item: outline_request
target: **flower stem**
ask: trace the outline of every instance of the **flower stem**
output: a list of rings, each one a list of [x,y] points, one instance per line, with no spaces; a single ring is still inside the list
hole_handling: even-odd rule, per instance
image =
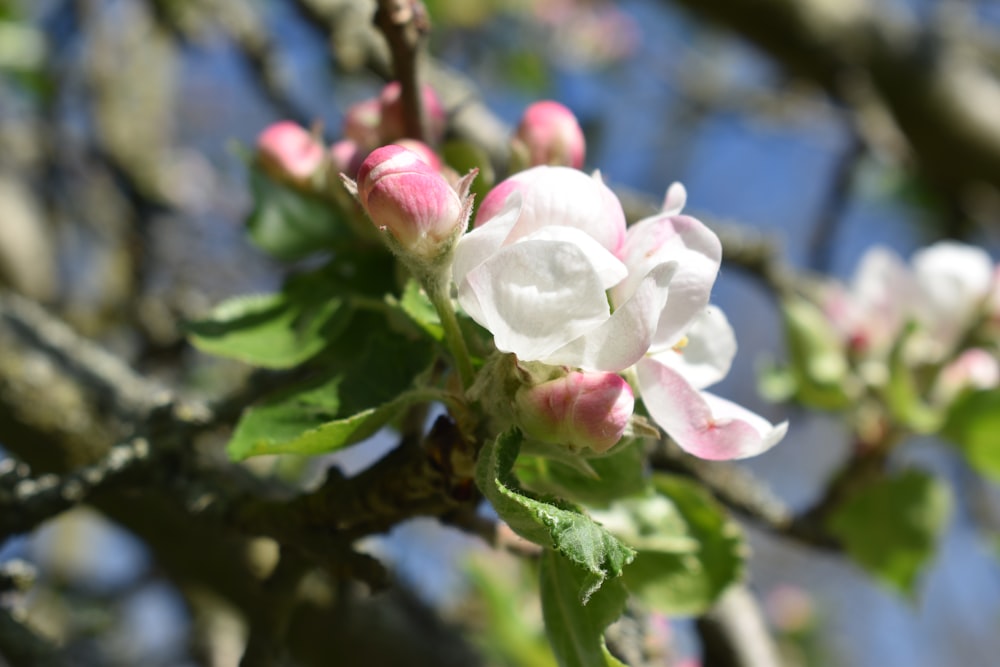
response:
[[[471,359],[447,290],[448,280],[432,279],[423,282],[429,298],[440,318],[446,343],[453,358],[464,390],[471,386],[474,376]]]

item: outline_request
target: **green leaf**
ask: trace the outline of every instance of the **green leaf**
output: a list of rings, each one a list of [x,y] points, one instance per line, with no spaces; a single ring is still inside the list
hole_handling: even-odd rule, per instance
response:
[[[796,387],[796,399],[806,405],[828,410],[838,410],[849,406],[850,400],[845,388],[848,377],[848,366],[842,345],[826,317],[816,305],[806,299],[794,297],[782,301],[782,310],[792,371]]]
[[[370,314],[358,315],[343,336],[341,345],[324,357],[323,375],[281,392],[245,411],[226,450],[234,461],[257,455],[285,453],[314,454],[332,451],[356,443],[373,434],[407,406],[422,399],[418,393],[403,393],[413,385],[416,377],[428,367],[433,357],[432,344],[424,340],[411,340],[393,335],[384,328],[384,320]]]
[[[907,360],[905,352],[918,328],[915,323],[910,323],[899,336],[894,344],[889,357],[889,379],[882,393],[884,401],[893,417],[900,423],[919,433],[931,433],[939,430],[943,417],[940,411],[924,401],[912,363]]]
[[[444,334],[439,315],[430,300],[417,281],[410,279],[405,286],[402,297],[398,302],[399,307],[424,331],[432,338],[439,342],[443,340]]]
[[[332,287],[316,279],[316,274],[309,274],[290,280],[281,293],[265,295],[240,296],[225,301],[215,307],[209,317],[184,325],[191,342],[202,351],[266,368],[281,369],[294,367],[308,360],[329,345],[343,329],[350,317],[345,301]]]
[[[933,556],[936,544],[946,525],[951,508],[951,497],[947,487],[926,472],[910,469],[895,477],[880,479],[855,491],[828,518],[829,531],[842,542],[848,554],[860,565],[879,580],[901,593],[912,594],[919,572]]]
[[[619,580],[612,580],[583,604],[578,593],[581,587],[586,585],[586,573],[569,560],[553,550],[546,549],[541,557],[540,576],[540,589],[543,615],[547,636],[561,667],[613,667],[622,664],[607,653],[603,637],[604,629],[622,614],[627,597],[625,589]]]
[[[299,259],[320,251],[329,250],[338,244],[353,238],[345,213],[341,211],[331,202],[299,191],[271,179],[256,167],[250,165],[250,184],[255,205],[247,221],[248,234],[255,245],[278,259],[289,260]]]
[[[578,594],[583,604],[610,579],[620,576],[623,567],[633,559],[634,551],[619,541],[577,508],[553,498],[535,498],[521,490],[518,482],[511,471],[518,454],[523,437],[519,431],[513,430],[498,437],[495,443],[487,444],[480,453],[476,473],[476,483],[502,519],[518,534],[532,542],[557,551],[584,572]]]
[[[315,428],[299,432],[298,436],[288,440],[276,439],[274,431],[269,432],[270,437],[247,437],[246,432],[237,431],[237,436],[231,441],[227,450],[232,460],[238,461],[254,456],[280,454],[314,455],[332,452],[362,441],[372,436],[408,406],[421,401],[426,395],[422,392],[416,391],[403,394],[396,399],[375,408],[369,408],[349,417],[326,422]],[[259,429],[260,417],[258,412],[254,429]]]
[[[612,532],[638,550],[634,561],[626,568],[624,576],[627,587],[651,608],[668,615],[695,615],[708,609],[728,586],[740,580],[743,576],[746,547],[739,527],[701,486],[683,477],[667,475],[655,475],[650,494],[616,502],[608,513],[601,513],[597,516]]]
[[[981,474],[1000,483],[1000,389],[992,389],[968,392],[960,396],[951,406],[943,432],[945,437],[958,445],[970,465]]]
[[[612,501],[632,494],[646,485],[644,465],[645,457],[641,440],[633,440],[607,456],[583,459],[578,457],[579,462],[586,465],[585,469],[557,460],[535,456],[519,458],[517,469],[519,476],[526,486],[537,492],[548,493],[590,505],[605,506]]]

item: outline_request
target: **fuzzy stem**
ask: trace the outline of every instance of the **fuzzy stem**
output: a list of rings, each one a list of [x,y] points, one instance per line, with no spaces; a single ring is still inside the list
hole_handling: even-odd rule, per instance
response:
[[[448,280],[438,276],[433,276],[423,282],[429,298],[440,318],[446,343],[453,358],[462,383],[463,390],[468,390],[472,383],[474,376],[471,359],[448,293]]]

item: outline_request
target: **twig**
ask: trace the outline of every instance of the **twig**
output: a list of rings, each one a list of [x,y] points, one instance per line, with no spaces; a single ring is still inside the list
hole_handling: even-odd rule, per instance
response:
[[[427,140],[427,120],[422,98],[418,63],[425,38],[430,26],[426,10],[421,0],[379,0],[374,22],[384,35],[388,43],[392,57],[394,75],[401,85],[401,104],[403,112],[403,124],[406,136],[423,141]]]
[[[761,612],[752,594],[745,586],[740,585],[729,589],[709,612],[697,620],[697,629],[702,641],[704,667],[780,667],[781,663]]]

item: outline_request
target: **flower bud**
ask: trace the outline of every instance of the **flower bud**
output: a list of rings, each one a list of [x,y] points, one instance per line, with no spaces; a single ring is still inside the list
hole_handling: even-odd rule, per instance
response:
[[[431,147],[425,143],[415,139],[404,138],[391,142],[415,153],[418,157],[435,171],[440,173],[444,166],[441,160]]]
[[[352,177],[356,176],[363,160],[366,155],[356,142],[350,139],[343,139],[332,144],[329,151],[329,155],[332,169],[331,170],[334,174],[345,173]]]
[[[271,125],[258,135],[257,146],[257,160],[261,167],[276,179],[301,185],[307,183],[309,179],[322,165],[325,157],[324,146],[317,141],[315,137],[305,129],[293,122],[282,121]]]
[[[529,436],[545,442],[589,448],[599,453],[605,452],[621,439],[634,409],[634,396],[628,383],[617,374],[594,372],[571,372],[563,377],[520,389],[514,398],[520,424]]]
[[[368,150],[380,144],[382,116],[381,103],[377,98],[371,98],[357,103],[349,107],[345,113],[342,130],[344,137],[353,141],[363,150]]]
[[[527,150],[528,166],[549,165],[569,166],[579,169],[583,166],[585,150],[585,139],[576,117],[568,108],[557,102],[551,101],[541,101],[533,104],[526,109],[516,133],[515,142],[519,142]]]
[[[390,142],[407,136],[402,101],[402,86],[397,80],[385,85],[379,99],[381,107],[381,122],[380,131],[382,142]],[[447,119],[444,108],[433,89],[428,85],[423,85],[422,90],[422,101],[425,119],[426,140],[432,144],[436,144],[443,138]]]
[[[992,389],[1000,385],[1000,361],[992,354],[983,348],[969,348],[941,369],[937,378],[933,392],[935,400],[941,404],[948,404],[963,391],[968,389],[977,390],[985,390]]]
[[[366,158],[358,172],[357,187],[359,201],[375,225],[382,230],[388,230],[407,253],[428,259],[436,256],[445,242],[460,233],[466,222],[466,209],[458,194],[442,176],[422,160],[419,155],[398,145],[388,145],[375,150]]]

